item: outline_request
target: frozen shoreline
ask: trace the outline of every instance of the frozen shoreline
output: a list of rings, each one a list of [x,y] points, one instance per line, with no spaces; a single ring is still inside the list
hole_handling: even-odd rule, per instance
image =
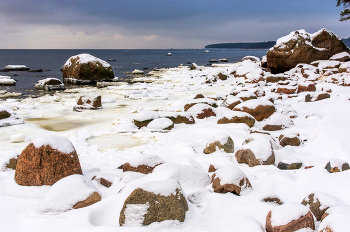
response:
[[[65,136],[71,141],[77,151],[84,175],[89,179],[95,176],[103,176],[114,183],[109,189],[94,182],[101,194],[102,201],[86,208],[74,210],[55,216],[35,213],[37,207],[51,187],[26,187],[17,185],[13,179],[15,170],[0,171],[0,208],[4,209],[0,213],[3,231],[46,231],[75,231],[82,228],[91,231],[114,231],[119,229],[127,231],[181,231],[185,230],[198,231],[228,231],[234,228],[238,231],[264,231],[266,214],[277,205],[260,202],[263,198],[276,195],[285,203],[299,203],[310,193],[318,191],[328,194],[339,200],[341,208],[348,209],[350,204],[348,194],[350,187],[346,184],[350,176],[350,171],[335,173],[328,173],[324,166],[334,157],[350,162],[350,145],[346,136],[350,128],[350,120],[346,114],[350,105],[348,87],[327,83],[333,77],[340,78],[337,73],[316,81],[317,94],[323,89],[332,89],[331,98],[320,101],[305,102],[305,93],[300,93],[290,98],[285,94],[279,94],[271,90],[283,86],[276,83],[253,83],[261,74],[253,71],[259,68],[258,63],[247,63],[222,64],[190,71],[187,66],[160,70],[157,76],[144,78],[153,82],[108,87],[100,89],[93,87],[73,89],[37,98],[9,99],[0,103],[13,109],[25,124],[1,128],[0,147],[2,164],[15,153],[19,154],[32,140],[40,136],[56,134]],[[276,158],[275,165],[262,165],[254,167],[238,163],[234,153],[219,151],[207,155],[202,151],[213,136],[220,133],[226,133],[233,139],[235,152],[243,146],[244,141],[252,137],[254,131],[261,131],[267,120],[258,122],[250,129],[245,123],[217,124],[217,120],[229,109],[219,106],[227,96],[233,92],[246,92],[253,93],[257,90],[264,91],[266,95],[258,98],[267,100],[273,97],[276,114],[286,115],[282,112],[296,112],[298,117],[292,118],[293,124],[282,130],[268,132],[277,144],[280,133],[297,132],[303,141],[298,147],[276,145],[274,150]],[[189,199],[198,198],[191,203],[185,222],[181,224],[168,222],[164,222],[145,227],[119,227],[118,218],[125,199],[137,187],[150,181],[166,180],[177,179]],[[136,129],[132,122],[134,115],[145,110],[158,112],[162,116],[171,113],[183,112],[184,105],[193,102],[196,94],[203,94],[209,102],[215,98],[219,107],[214,109],[217,116],[203,119],[197,119],[194,125],[179,124],[169,131],[157,131],[147,128]],[[185,178],[178,174],[176,167],[191,167],[206,173],[210,164],[221,166],[236,165],[246,174],[253,188],[240,196],[229,193],[225,194],[213,193],[211,185],[204,187],[198,184],[196,175]],[[157,155],[167,163],[175,166],[166,170],[161,170],[147,175],[124,172],[117,168],[132,158],[145,155]],[[72,110],[81,95],[102,95],[102,109],[77,112]],[[295,170],[281,170],[276,167],[279,162],[294,159],[302,162],[302,168]],[[294,86],[305,82],[305,77],[289,74],[290,86]],[[20,133],[24,135],[24,142],[10,143],[11,137]],[[206,81],[215,79],[219,72],[228,75],[227,80]],[[350,74],[348,73],[342,78],[349,80]],[[234,71],[243,75],[233,75]],[[306,165],[314,168],[305,169]],[[350,208],[346,215],[350,216]]]

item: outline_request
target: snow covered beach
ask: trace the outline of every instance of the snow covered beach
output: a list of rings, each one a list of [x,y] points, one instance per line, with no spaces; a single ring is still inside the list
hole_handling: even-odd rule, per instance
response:
[[[147,83],[126,84],[101,88],[92,87],[66,90],[34,99],[28,98],[22,100],[10,99],[0,102],[3,109],[11,108],[17,118],[2,119],[16,125],[0,128],[1,166],[5,166],[11,158],[17,157],[32,141],[37,148],[46,143],[36,139],[54,135],[63,136],[69,139],[77,153],[84,178],[79,178],[74,175],[62,179],[52,186],[21,186],[14,181],[15,171],[3,168],[0,172],[0,212],[3,231],[79,231],[233,231],[265,231],[267,214],[271,211],[271,226],[279,226],[308,215],[309,209],[300,203],[314,193],[311,203],[319,201],[321,211],[327,209],[328,216],[321,221],[314,215],[315,231],[321,231],[329,225],[334,231],[345,231],[349,227],[350,209],[350,186],[346,184],[350,176],[350,171],[342,170],[343,164],[350,161],[350,146],[346,135],[350,128],[350,120],[347,114],[349,106],[350,61],[342,62],[337,60],[318,62],[315,66],[306,64],[281,74],[272,74],[263,69],[260,62],[255,59],[247,59],[237,64],[219,64],[208,67],[197,66],[192,70],[186,66],[162,70],[149,77],[140,77],[140,81],[146,79]],[[174,193],[185,196],[188,207],[184,221],[168,220],[141,227],[149,205],[136,203],[133,207],[123,207],[125,201],[134,190],[139,188],[161,196],[168,196]],[[101,96],[102,109],[73,111],[80,96]],[[72,209],[73,200],[81,195],[88,195],[96,191],[101,195],[101,201],[87,207]],[[193,124],[179,123],[170,130],[168,118],[179,116],[196,120]],[[259,106],[275,107],[271,115],[246,113],[245,108],[253,109]],[[155,168],[149,174],[123,170],[126,163],[135,168],[142,165]],[[233,184],[240,187],[224,194],[211,181],[220,178],[219,185]],[[241,150],[252,150],[256,159],[247,161],[242,159]],[[73,151],[69,143],[56,149],[69,153]],[[134,120],[139,121],[154,120],[146,126],[137,127]],[[281,141],[285,138],[297,138],[298,144]],[[331,173],[325,168],[329,162],[329,168],[338,167],[338,172]],[[113,184],[108,188],[100,183],[102,178]],[[122,209],[125,217],[124,227],[119,225]],[[213,150],[203,151],[216,141]],[[225,146],[231,139],[234,145]],[[311,229],[303,229],[299,231],[314,231]],[[244,178],[244,186],[239,183]]]

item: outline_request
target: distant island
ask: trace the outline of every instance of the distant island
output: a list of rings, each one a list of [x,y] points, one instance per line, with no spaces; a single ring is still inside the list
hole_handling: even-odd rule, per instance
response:
[[[265,42],[247,42],[229,43],[223,43],[206,45],[205,48],[227,48],[246,49],[268,49],[272,47],[276,44],[276,41],[269,41]],[[342,39],[343,42],[349,47],[350,47],[350,37],[346,39]]]

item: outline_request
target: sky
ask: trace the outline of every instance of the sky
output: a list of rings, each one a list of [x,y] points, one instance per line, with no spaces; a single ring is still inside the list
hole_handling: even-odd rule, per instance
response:
[[[33,49],[89,49],[133,49],[202,48],[209,44],[216,43],[241,42],[254,42],[275,40],[295,30],[304,29],[312,34],[322,28],[327,28],[342,38],[350,38],[350,22],[339,22],[341,7],[336,7],[336,0],[209,0],[83,0],[0,0],[0,49],[24,48]]]

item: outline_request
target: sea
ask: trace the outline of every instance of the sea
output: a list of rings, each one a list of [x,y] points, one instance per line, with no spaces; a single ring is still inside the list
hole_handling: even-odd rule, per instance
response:
[[[78,54],[87,53],[106,61],[112,66],[115,77],[118,77],[121,81],[128,78],[132,78],[132,71],[136,69],[146,71],[150,71],[156,68],[169,68],[176,67],[182,64],[190,66],[192,62],[202,66],[210,66],[209,61],[213,59],[218,60],[224,58],[228,60],[228,62],[233,63],[239,62],[244,56],[256,56],[260,58],[266,54],[267,49],[208,49],[209,52],[203,52],[207,49],[133,49],[129,50],[123,49],[0,49],[0,70],[9,65],[25,65],[32,70],[43,70],[42,72],[20,71],[0,72],[0,76],[9,76],[17,81],[15,86],[0,86],[0,90],[5,90],[8,92],[22,93],[22,97],[36,96],[43,95],[42,91],[35,90],[35,83],[40,80],[47,78],[57,78],[62,80],[62,75],[61,68],[70,57]],[[169,53],[173,54],[170,56],[166,55]]]

